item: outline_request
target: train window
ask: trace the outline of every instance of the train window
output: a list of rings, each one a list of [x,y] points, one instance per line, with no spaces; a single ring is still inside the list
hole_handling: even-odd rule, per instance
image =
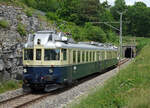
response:
[[[24,49],[24,60],[33,60],[33,49]]]
[[[62,49],[63,59],[63,60],[67,60],[67,49]]]
[[[80,63],[80,51],[78,51],[78,63]]]
[[[85,60],[85,52],[83,50],[82,55],[82,62],[86,61]]]
[[[36,49],[36,60],[41,60],[41,49]]]
[[[90,52],[90,61],[92,61],[92,52]]]
[[[73,51],[73,63],[76,63],[76,51]]]
[[[100,51],[98,51],[98,61],[100,61],[100,55],[101,55]]]
[[[99,54],[97,50],[96,55],[96,61],[100,60],[99,59]]]
[[[88,50],[86,53],[86,60],[88,63]]]
[[[105,51],[102,51],[102,60],[105,60]]]
[[[45,49],[44,60],[60,60],[60,49]]]
[[[95,52],[93,52],[93,61],[95,61]]]

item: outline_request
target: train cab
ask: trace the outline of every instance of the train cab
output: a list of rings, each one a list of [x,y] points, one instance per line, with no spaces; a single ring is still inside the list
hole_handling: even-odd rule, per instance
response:
[[[38,88],[36,86],[41,89],[50,84],[51,85],[51,89],[54,89],[53,85],[55,87],[63,82],[62,79],[62,72],[61,74],[62,69],[61,65],[67,64],[67,49],[63,48],[59,48],[59,42],[56,44],[58,44],[56,47],[53,40],[53,34],[56,35],[52,32],[38,32],[38,33],[31,36],[30,34],[28,41],[28,42],[23,50],[23,56],[24,74],[24,79],[23,77],[24,85],[22,86],[27,87],[27,86],[30,87],[32,89]]]

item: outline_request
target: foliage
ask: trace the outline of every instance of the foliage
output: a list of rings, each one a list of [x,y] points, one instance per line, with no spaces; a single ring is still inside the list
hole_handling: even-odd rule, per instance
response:
[[[34,12],[30,9],[27,9],[25,12],[28,17],[32,17],[33,13]]]
[[[61,18],[65,20],[70,21],[71,21],[77,24],[78,25],[82,25],[86,23],[84,22],[98,21],[99,17],[99,1],[97,0],[81,0],[83,1],[79,0],[63,0],[60,4],[61,8],[60,6],[60,9],[58,9],[57,13],[60,19]]]
[[[150,21],[150,8],[147,8],[145,4],[141,2],[136,2],[134,6],[129,6],[128,8],[126,20],[130,22],[127,24],[127,28],[128,28],[126,32],[128,32],[128,34],[135,35],[135,36],[148,37],[150,36],[150,32],[149,30],[150,24],[149,19]]]
[[[123,107],[134,108],[145,108],[144,106],[148,106],[147,108],[150,107],[148,99],[149,101],[150,97],[150,76],[149,72],[150,68],[148,64],[150,64],[150,45],[146,45],[148,46],[145,46],[137,57],[132,61],[130,65],[129,65],[124,69],[123,69],[115,76],[108,81],[107,82],[102,88],[97,88],[97,91],[93,93],[92,93],[85,98],[83,98],[79,104],[75,105],[73,105],[73,108],[119,108]]]
[[[85,30],[84,34],[85,32],[84,36],[85,35],[88,40],[93,41],[102,42],[102,43],[106,42],[106,35],[104,31],[99,27],[95,26],[91,26],[93,25],[90,23],[86,23],[84,28]]]
[[[119,42],[119,38],[115,32],[110,30],[111,31],[107,31],[106,33],[108,42],[118,44]]]
[[[17,89],[21,87],[22,83],[22,82],[15,81],[13,80],[9,80],[11,81],[7,81],[4,83],[0,83],[0,93],[3,93],[7,91]]]
[[[27,32],[26,33],[25,25],[21,24],[20,22],[17,27],[17,30],[21,36],[26,36]]]
[[[41,10],[46,12],[51,11],[55,12],[57,9],[59,5],[59,1],[58,3],[59,0],[21,0],[30,7],[34,7],[33,8]]]
[[[125,1],[126,0],[116,0],[115,2],[115,6],[111,8],[111,12],[115,19],[118,20],[120,19],[120,16],[118,12],[124,12],[125,11],[127,7]]]
[[[9,26],[9,24],[7,20],[0,20],[0,27],[4,28],[8,28]]]
[[[47,11],[46,16],[48,19],[58,21],[58,17],[55,13],[51,12],[48,12]]]

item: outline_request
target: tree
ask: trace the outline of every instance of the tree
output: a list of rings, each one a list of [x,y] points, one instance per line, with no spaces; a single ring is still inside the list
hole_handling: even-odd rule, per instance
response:
[[[83,1],[79,0],[65,0],[61,1],[61,7],[62,8],[58,9],[57,13],[59,17],[65,20],[74,22],[75,23],[78,25],[84,25],[86,21],[87,22],[98,21],[99,19],[99,0],[81,0]]]
[[[120,16],[117,12],[121,12],[125,11],[127,7],[125,1],[126,0],[116,0],[115,3],[114,7],[111,8],[111,12],[115,19],[115,20],[119,20]]]
[[[149,8],[142,2],[136,2],[133,6],[129,6],[128,8],[127,15],[127,19],[129,22],[129,24],[127,24],[127,28],[128,34],[131,34],[137,36],[143,36],[150,37],[150,32],[149,30],[150,24],[149,20],[150,22],[150,8]]]
[[[102,43],[106,42],[106,34],[105,33],[100,27],[94,26],[90,23],[86,23],[84,28],[85,30],[84,31],[86,35],[87,40],[99,42],[103,42]]]

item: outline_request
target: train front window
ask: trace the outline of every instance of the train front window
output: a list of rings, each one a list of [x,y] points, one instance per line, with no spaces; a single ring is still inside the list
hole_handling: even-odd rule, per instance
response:
[[[41,60],[41,49],[36,49],[36,60]]]
[[[45,49],[44,60],[47,60],[45,61],[50,60],[60,60],[60,49]]]
[[[67,60],[67,49],[62,49],[63,59],[63,60]]]
[[[33,60],[33,49],[24,49],[24,60]]]

